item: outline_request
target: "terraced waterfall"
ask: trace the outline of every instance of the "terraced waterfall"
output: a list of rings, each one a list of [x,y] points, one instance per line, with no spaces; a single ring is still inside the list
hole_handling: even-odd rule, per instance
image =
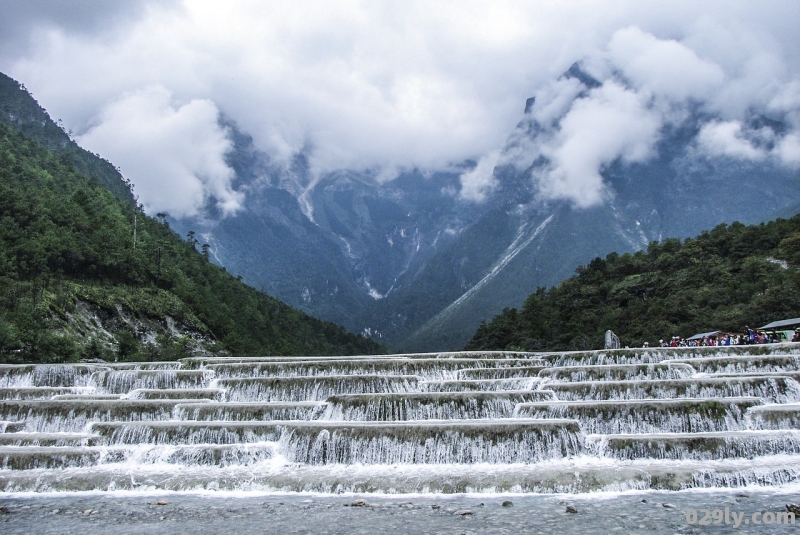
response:
[[[191,490],[199,489],[340,492],[586,492],[607,490],[778,485],[796,481],[800,473],[800,344],[724,348],[642,349],[550,354],[497,352],[345,357],[190,358],[176,363],[101,364],[0,366],[0,488],[3,492],[144,489]]]

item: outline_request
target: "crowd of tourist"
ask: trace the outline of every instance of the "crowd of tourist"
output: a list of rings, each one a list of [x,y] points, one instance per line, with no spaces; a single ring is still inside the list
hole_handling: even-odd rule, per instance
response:
[[[759,344],[778,343],[782,341],[777,332],[770,333],[756,330],[746,327],[744,332],[740,334],[734,333],[718,333],[700,337],[693,337],[689,339],[682,338],[678,336],[674,336],[669,340],[659,339],[659,347],[686,347],[721,346]],[[794,330],[793,338],[789,341],[796,342],[800,342],[800,328]],[[643,347],[649,347],[649,343],[645,342]]]

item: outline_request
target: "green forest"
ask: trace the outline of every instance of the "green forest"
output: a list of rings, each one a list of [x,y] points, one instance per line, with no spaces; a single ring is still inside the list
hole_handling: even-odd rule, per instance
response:
[[[0,121],[0,362],[66,362],[86,358],[121,360],[171,360],[196,354],[251,355],[347,355],[385,352],[384,348],[331,323],[315,319],[242,283],[238,278],[208,261],[208,249],[192,233],[183,240],[170,229],[165,219],[149,218],[135,202],[126,183],[117,183],[112,192],[94,175],[103,173],[107,182],[116,172],[111,165],[67,142],[59,143],[39,133],[40,139],[14,124],[15,115],[4,108],[4,121]],[[68,138],[56,125],[53,135]]]
[[[741,333],[747,325],[755,328],[775,320],[800,316],[800,218],[799,214],[787,220],[782,219],[758,225],[722,224],[690,240],[668,239],[650,244],[646,251],[621,254],[613,253],[578,267],[576,275],[549,289],[541,288],[529,296],[520,310],[508,308],[487,323],[482,322],[465,350],[582,350],[603,348],[605,330],[612,329],[619,337],[623,346],[637,347],[647,342],[652,346],[662,339],[718,330]]]

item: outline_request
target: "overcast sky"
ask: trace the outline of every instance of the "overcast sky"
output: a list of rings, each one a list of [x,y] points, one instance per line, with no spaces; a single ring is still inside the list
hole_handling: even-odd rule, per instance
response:
[[[258,146],[280,161],[306,148],[316,174],[335,169],[371,170],[384,181],[406,168],[444,169],[471,157],[481,164],[462,178],[464,202],[480,202],[493,186],[491,168],[504,159],[522,167],[541,154],[551,162],[535,179],[541,197],[570,199],[580,207],[600,201],[604,191],[599,169],[616,158],[637,162],[651,157],[661,126],[678,121],[688,105],[699,102],[718,117],[703,128],[696,147],[709,153],[753,160],[773,159],[783,165],[800,166],[800,42],[798,1],[598,1],[309,1],[94,1],[0,0],[0,70],[23,83],[56,120],[60,118],[81,144],[119,165],[149,211],[167,210],[176,215],[193,215],[210,194],[228,214],[237,210],[243,195],[231,189],[232,172],[223,161],[231,142],[216,120],[222,112],[253,136]],[[547,127],[539,140],[518,143],[515,153],[501,151],[522,115],[526,97],[538,96],[532,117]],[[790,124],[790,132],[747,131],[746,115],[755,109],[779,116]],[[604,85],[589,92],[558,77],[575,61],[581,61]]]

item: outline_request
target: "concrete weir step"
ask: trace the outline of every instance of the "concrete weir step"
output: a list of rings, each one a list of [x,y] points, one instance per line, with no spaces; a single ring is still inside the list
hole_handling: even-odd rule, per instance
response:
[[[184,400],[192,399],[203,400],[222,400],[225,392],[223,389],[215,388],[203,388],[199,389],[191,388],[182,388],[178,389],[138,389],[130,391],[127,395],[125,399],[138,400],[177,400],[175,399]]]
[[[542,399],[542,393],[528,390],[516,391],[389,393],[338,395],[329,397],[324,412],[319,418],[325,420],[372,421],[437,420],[450,420],[504,418],[510,418],[517,404]]]
[[[213,372],[198,370],[175,370],[171,369],[161,370],[122,369],[123,370],[103,370],[95,372],[91,377],[91,385],[96,387],[104,393],[121,394],[137,389],[165,389],[188,388],[204,388],[214,376]]]
[[[139,444],[162,445],[234,444],[241,443],[269,442],[278,440],[287,421],[192,421],[170,420],[171,421],[129,422],[98,422],[90,425],[91,432],[104,436],[111,445],[130,445]]]
[[[211,421],[260,421],[283,420],[310,420],[318,410],[326,406],[326,402],[255,402],[245,403],[223,402],[206,402],[204,403],[183,403],[176,406],[174,411],[175,417],[184,420]]]
[[[670,363],[681,363],[691,365],[698,373],[752,373],[776,371],[800,371],[800,357],[796,355],[769,355],[765,356],[728,356],[685,359],[677,359],[664,361]]]
[[[72,446],[87,446],[105,443],[103,439],[97,435],[85,433],[33,433],[21,431],[17,432],[0,433],[0,446],[35,446],[48,447],[57,446],[61,447]]]
[[[23,387],[21,388],[0,388],[0,400],[44,400],[51,399],[56,396],[70,395],[74,395],[87,390],[86,388],[63,387]]]
[[[495,379],[445,380],[434,380],[420,381],[419,386],[419,390],[427,392],[464,392],[487,391],[532,390],[541,382],[541,378],[537,377],[515,377],[517,378]]]
[[[743,397],[759,397],[769,402],[787,403],[800,400],[800,386],[793,378],[783,375],[774,376],[766,375],[757,376],[711,377],[667,380],[615,381],[592,381],[568,383],[553,383],[546,386],[555,392],[558,399],[571,400],[651,399],[688,398]]]
[[[307,464],[385,464],[408,463],[436,464],[449,463],[523,463],[570,456],[583,452],[582,436],[576,420],[556,420],[509,419],[505,420],[440,420],[404,422],[286,421],[258,422],[207,422],[185,421],[113,423],[96,423],[91,426],[92,431],[107,438],[111,446],[140,444],[161,445],[234,444],[279,441],[281,453],[292,461]]]
[[[668,399],[577,401],[550,401],[518,404],[514,412],[514,417],[547,418],[568,418],[578,420],[583,432],[589,434],[651,433],[666,432],[703,432],[747,429],[748,421],[745,416],[748,410],[759,407],[763,402],[757,397],[740,397],[736,398],[688,398]]]
[[[752,407],[748,413],[751,428],[755,429],[772,430],[783,430],[800,429],[800,403],[795,403],[791,404],[776,404],[764,405],[760,407]]]
[[[0,433],[12,433],[23,430],[25,426],[25,421],[8,421],[0,420]]]
[[[543,369],[538,373],[542,377],[557,382],[566,382],[615,380],[670,379],[677,379],[689,377],[696,372],[690,365],[682,363],[663,363],[635,364],[623,364],[553,367]]]
[[[290,459],[296,462],[314,465],[337,464],[460,464],[491,463],[495,464],[526,463],[569,457],[583,452],[583,439],[575,420],[533,420],[509,419],[505,420],[444,420],[385,422],[362,422],[318,421],[293,423],[281,440],[281,451]]]
[[[419,377],[410,375],[397,375],[366,374],[362,375],[315,376],[307,377],[278,377],[232,378],[220,379],[215,382],[216,386],[226,389],[227,401],[238,402],[267,401],[324,401],[331,395],[351,393],[401,392],[419,390]]]
[[[353,361],[406,360],[432,359],[444,360],[482,359],[500,362],[509,359],[523,359],[535,361],[540,359],[539,354],[527,352],[499,351],[462,351],[460,352],[419,353],[384,355],[325,356],[270,356],[248,357],[192,357],[180,359],[179,363],[180,369],[199,369],[216,364],[256,363],[261,362],[282,362],[286,363],[336,361],[346,360]]]
[[[163,420],[172,418],[174,407],[187,400],[48,400],[4,401],[0,402],[0,418],[12,421],[24,421],[26,431],[50,432],[64,431],[75,432],[84,429],[88,423],[98,421]]]
[[[675,491],[693,488],[743,488],[747,495],[767,491],[764,487],[796,483],[800,474],[800,462],[797,457],[769,456],[761,458],[693,461],[630,461],[606,459],[601,463],[587,463],[581,458],[525,464],[397,465],[344,465],[340,471],[339,466],[260,463],[244,466],[175,466],[159,463],[136,470],[128,463],[91,466],[69,471],[68,476],[61,470],[8,470],[0,475],[0,492],[96,491],[108,489],[141,491],[142,487],[158,491],[195,492],[210,489],[238,492],[244,488],[269,492],[290,492],[332,494],[347,493],[372,494],[388,488],[393,493],[449,494],[481,492],[484,496],[471,498],[472,504],[495,497],[495,507],[499,507],[498,493],[583,493],[628,490],[652,490]],[[642,504],[639,496],[628,496],[629,500],[644,510],[654,507],[664,509],[659,501],[676,501],[663,494]],[[580,505],[574,524],[578,530],[595,532],[582,515]],[[549,513],[563,515],[564,506],[555,505],[562,497],[556,497]],[[522,517],[520,521],[529,523],[544,520],[537,517]],[[365,522],[374,522],[374,516],[365,510]],[[693,492],[682,500],[691,507]],[[381,503],[381,497],[367,498],[370,503]],[[729,492],[716,499],[732,498],[734,494]],[[338,503],[348,503],[353,500],[344,496]],[[677,514],[674,510],[666,509],[673,516]],[[472,511],[479,515],[484,508]],[[387,514],[395,514],[392,506]],[[453,518],[446,520],[452,526]]]
[[[277,445],[271,441],[262,443],[218,445],[211,444],[172,446],[72,446],[40,447],[32,446],[24,448],[0,446],[0,470],[27,470],[80,468],[127,463],[133,466],[171,464],[187,467],[205,467],[250,466],[273,458]]]
[[[800,431],[791,430],[771,431],[748,431],[735,431],[698,433],[628,434],[606,435],[592,435],[586,438],[587,449],[600,455],[620,459],[712,460],[740,458],[750,458],[771,455],[800,453]]]
[[[498,379],[521,378],[529,378],[536,377],[542,369],[544,369],[543,361],[537,361],[543,363],[541,364],[523,366],[480,368],[459,369],[456,376],[456,380],[485,380]]]
[[[19,365],[6,365],[0,364],[0,388],[51,387],[65,387],[88,386],[91,375],[96,371],[103,369],[103,366],[83,364],[41,364]]]
[[[458,371],[467,368],[502,368],[525,367],[530,365],[529,359],[474,359],[470,358],[426,359],[397,358],[371,360],[357,359],[275,362],[245,362],[226,364],[209,364],[203,369],[212,371],[220,378],[255,377],[294,377],[367,375],[374,374],[415,375],[430,378],[454,378]]]

